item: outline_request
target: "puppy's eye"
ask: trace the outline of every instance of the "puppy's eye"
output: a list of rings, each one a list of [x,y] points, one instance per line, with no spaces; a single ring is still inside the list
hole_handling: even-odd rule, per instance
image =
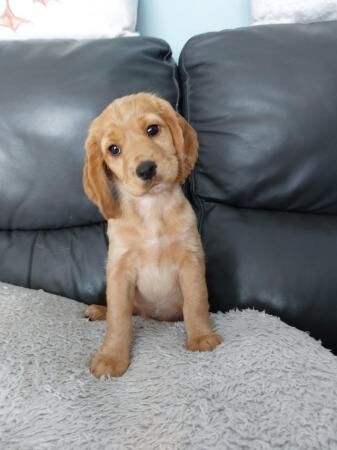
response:
[[[112,145],[110,145],[108,149],[110,153],[114,156],[119,156],[121,153],[121,148],[114,144]]]
[[[148,127],[146,131],[148,136],[151,137],[156,136],[154,135],[158,134],[159,130],[159,125],[155,124],[153,124],[149,126]]]

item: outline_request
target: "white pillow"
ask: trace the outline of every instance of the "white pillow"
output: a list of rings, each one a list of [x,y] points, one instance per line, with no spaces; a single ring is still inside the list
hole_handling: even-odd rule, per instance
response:
[[[136,24],[138,0],[0,0],[0,40],[29,39],[73,38],[78,39],[112,37],[130,35],[134,34]]]
[[[302,23],[337,19],[337,0],[252,0],[252,8],[253,24],[280,23],[302,22]]]

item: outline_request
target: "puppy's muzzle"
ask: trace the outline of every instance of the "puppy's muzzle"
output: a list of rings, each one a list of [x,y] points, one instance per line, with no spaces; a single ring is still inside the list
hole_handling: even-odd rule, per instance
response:
[[[138,165],[136,169],[136,173],[138,177],[145,181],[151,180],[156,174],[157,170],[157,166],[155,162],[153,161],[148,160],[142,162]]]

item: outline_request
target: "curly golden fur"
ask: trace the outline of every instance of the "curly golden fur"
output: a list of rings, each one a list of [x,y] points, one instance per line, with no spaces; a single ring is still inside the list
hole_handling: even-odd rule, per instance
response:
[[[128,369],[132,336],[132,313],[160,320],[184,320],[187,334],[186,348],[193,351],[211,351],[222,342],[222,337],[212,331],[209,321],[209,311],[205,272],[204,255],[194,212],[183,194],[181,186],[192,170],[197,158],[198,143],[196,133],[186,120],[175,111],[168,102],[152,94],[140,93],[115,100],[91,124],[86,144],[86,154],[83,177],[84,188],[87,195],[97,206],[108,221],[109,248],[107,266],[107,307],[92,305],[87,308],[86,315],[92,320],[107,319],[107,330],[103,344],[91,362],[91,371],[96,377],[109,376],[120,376]]]

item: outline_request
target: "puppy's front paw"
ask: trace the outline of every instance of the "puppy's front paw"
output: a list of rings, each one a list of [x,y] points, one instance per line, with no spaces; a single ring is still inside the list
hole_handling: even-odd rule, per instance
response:
[[[91,361],[90,368],[91,373],[97,378],[106,377],[119,377],[123,375],[126,371],[128,369],[129,363],[128,359],[124,359],[116,357],[106,354],[102,352],[98,352]]]
[[[223,342],[223,338],[221,335],[214,333],[209,333],[211,334],[201,336],[193,337],[195,338],[188,339],[187,344],[186,346],[188,350],[193,351],[205,352],[206,351],[213,351],[217,346]]]

